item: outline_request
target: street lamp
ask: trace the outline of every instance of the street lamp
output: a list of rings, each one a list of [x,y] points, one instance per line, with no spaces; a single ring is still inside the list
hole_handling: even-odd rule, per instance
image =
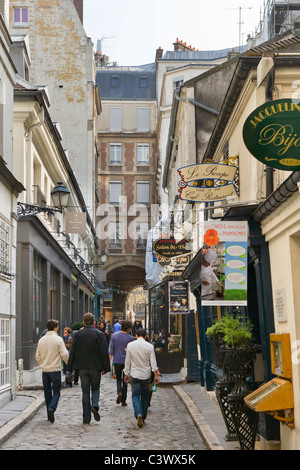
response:
[[[103,249],[100,255],[100,260],[103,266],[104,265],[106,264],[108,258],[106,253]]]
[[[52,216],[57,212],[62,213],[64,208],[68,207],[68,202],[70,191],[64,186],[62,182],[58,182],[56,186],[51,193],[52,198],[54,207],[42,206],[32,204],[28,204],[20,202],[17,202],[17,212],[19,217],[23,218],[35,215],[39,213],[47,213],[48,216]]]
[[[56,207],[61,213],[64,207],[65,209],[68,205],[68,203],[70,192],[63,184],[62,182],[58,182],[56,187],[55,187],[51,193],[52,198],[55,209]]]

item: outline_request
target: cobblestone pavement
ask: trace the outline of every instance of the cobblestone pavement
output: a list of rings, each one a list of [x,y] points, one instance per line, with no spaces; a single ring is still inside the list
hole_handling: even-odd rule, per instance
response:
[[[127,408],[116,404],[116,381],[112,379],[111,374],[107,374],[101,378],[100,411],[101,419],[98,423],[92,418],[90,425],[83,425],[82,420],[81,389],[80,385],[63,390],[55,416],[55,421],[52,425],[47,419],[45,406],[26,424],[1,446],[1,450],[142,450],[189,450],[196,451],[207,450],[185,407],[171,387],[159,387],[153,395],[146,422],[142,428],[138,428],[133,413],[130,386],[128,388]]]

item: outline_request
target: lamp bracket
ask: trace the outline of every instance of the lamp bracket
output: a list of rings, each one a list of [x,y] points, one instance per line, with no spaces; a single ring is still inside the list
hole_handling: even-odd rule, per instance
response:
[[[17,213],[20,218],[23,218],[31,216],[36,215],[39,213],[45,213],[49,216],[53,216],[56,212],[62,213],[62,210],[59,208],[54,208],[46,206],[41,206],[30,204],[19,202],[17,204]]]

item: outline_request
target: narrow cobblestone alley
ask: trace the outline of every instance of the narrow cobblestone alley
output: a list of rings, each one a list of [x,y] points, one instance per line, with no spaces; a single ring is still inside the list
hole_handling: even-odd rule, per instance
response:
[[[133,415],[130,387],[127,400],[128,406],[124,407],[116,404],[116,382],[112,378],[110,373],[102,377],[100,401],[100,411],[101,419],[99,423],[92,419],[90,425],[83,425],[82,420],[81,389],[80,385],[67,389],[63,389],[58,408],[55,414],[55,422],[51,425],[46,418],[46,410],[44,406],[38,413],[2,446],[2,450],[128,450],[155,450],[159,451],[168,450],[191,450],[195,451],[207,450],[185,407],[172,388],[164,387],[158,387],[157,391],[153,396],[146,423],[142,428],[138,428]]]

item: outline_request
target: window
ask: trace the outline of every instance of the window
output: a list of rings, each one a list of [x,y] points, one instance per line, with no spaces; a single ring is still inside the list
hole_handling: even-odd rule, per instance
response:
[[[111,86],[114,87],[119,87],[120,85],[120,77],[117,75],[113,75],[111,79]]]
[[[118,181],[111,181],[109,184],[109,203],[114,205],[118,205],[120,204],[120,200],[122,193],[122,182]]]
[[[43,310],[44,312],[43,303],[43,286],[44,282],[43,277],[43,272],[44,260],[35,253],[34,252],[33,259],[33,309],[33,341],[36,345],[40,337],[41,332],[43,328]],[[52,317],[55,318],[55,316]]]
[[[109,163],[112,164],[121,164],[122,160],[122,144],[114,143],[112,144],[110,144],[109,159]]]
[[[137,144],[137,164],[141,164],[148,165],[149,163],[149,144]]]
[[[14,8],[13,11],[13,20],[14,26],[28,26],[29,15],[28,14],[28,9],[27,7],[24,7],[20,8]]]
[[[4,273],[4,275],[9,273],[9,258],[10,260],[9,251],[9,226],[4,220],[0,219],[0,275]]]
[[[50,314],[51,318],[59,318],[60,304],[60,298],[59,300],[60,292],[60,275],[58,271],[52,266],[51,265],[50,282]]]
[[[4,387],[9,385],[10,381],[10,324],[9,319],[0,318],[0,390]]]
[[[62,314],[63,326],[64,328],[69,326],[68,321],[69,320],[70,304],[69,297],[70,299],[70,284],[69,280],[65,277],[63,277],[62,290]]]
[[[150,108],[148,107],[138,107],[137,114],[137,130],[140,132],[149,132],[150,128]]]
[[[121,248],[121,222],[109,222],[109,247],[112,248]]]
[[[183,78],[179,77],[173,80],[173,89],[176,89],[180,87],[184,82]]]
[[[146,249],[148,232],[149,230],[148,223],[146,222],[141,222],[143,223],[138,223],[136,227],[136,232],[137,236],[136,241],[136,247],[139,249]]]
[[[111,107],[110,110],[110,130],[113,132],[118,132],[122,131],[122,108],[120,107]]]
[[[148,86],[148,78],[143,76],[141,76],[139,82],[140,89],[141,88],[147,88]]]
[[[147,181],[140,181],[138,182],[137,183],[137,204],[142,204],[149,205],[149,182]]]

